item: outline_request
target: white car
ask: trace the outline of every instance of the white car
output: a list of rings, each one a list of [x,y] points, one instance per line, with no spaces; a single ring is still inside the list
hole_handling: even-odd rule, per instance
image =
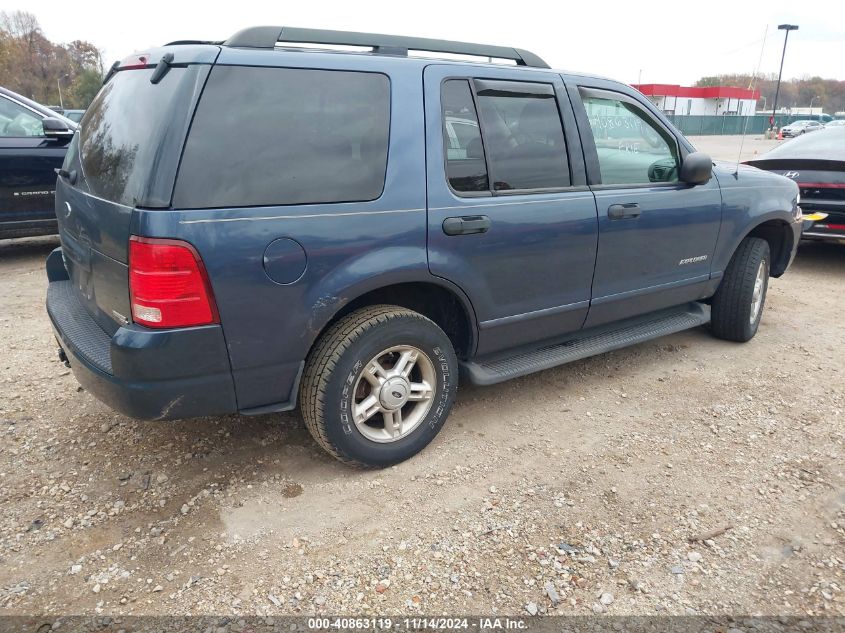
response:
[[[781,131],[784,138],[791,137],[795,137],[806,133],[820,130],[825,127],[818,121],[812,120],[799,120],[784,126]]]

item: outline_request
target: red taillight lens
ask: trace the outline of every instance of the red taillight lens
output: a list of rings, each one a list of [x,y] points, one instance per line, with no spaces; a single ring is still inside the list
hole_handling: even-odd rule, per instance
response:
[[[118,68],[123,70],[130,69],[145,68],[150,62],[150,57],[149,53],[136,53],[124,59],[119,63]]]
[[[195,326],[219,322],[211,287],[202,261],[196,250],[188,243],[178,240],[147,238],[132,236],[129,245],[129,280],[131,307],[133,319],[138,324],[154,328],[169,328]]]

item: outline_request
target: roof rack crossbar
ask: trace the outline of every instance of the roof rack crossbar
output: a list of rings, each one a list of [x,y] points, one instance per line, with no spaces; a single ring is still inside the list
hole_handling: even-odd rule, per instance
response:
[[[398,55],[407,55],[409,50],[413,50],[474,56],[512,60],[523,66],[542,68],[549,68],[548,64],[538,56],[526,50],[502,46],[486,45],[444,40],[354,32],[273,26],[258,26],[244,29],[236,33],[224,42],[225,46],[236,47],[273,49],[279,42],[288,43],[316,44],[371,47],[375,53]]]
[[[164,46],[181,45],[221,45],[225,42],[221,41],[199,40],[185,39],[187,40],[178,40],[169,42]]]

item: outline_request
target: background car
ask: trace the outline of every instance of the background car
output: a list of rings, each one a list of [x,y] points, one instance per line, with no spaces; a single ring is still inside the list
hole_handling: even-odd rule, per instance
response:
[[[819,121],[811,120],[799,120],[784,126],[781,131],[784,138],[793,137],[805,134],[808,132],[817,131],[824,127]]]
[[[85,113],[85,109],[69,109],[62,112],[63,116],[69,119],[78,124],[81,120]]]
[[[0,87],[0,238],[21,237],[57,233],[57,225],[54,207],[56,175],[55,170],[61,166],[69,144],[76,129],[76,123],[49,109],[7,89]]]
[[[845,127],[845,119],[837,119],[829,122],[825,124],[825,128]]]
[[[804,231],[803,238],[845,243],[845,126],[833,126],[823,134],[802,137],[788,143],[781,144],[748,164],[791,178],[799,185],[801,198],[800,205],[805,214],[810,215],[815,213],[828,214],[824,218],[817,221]]]

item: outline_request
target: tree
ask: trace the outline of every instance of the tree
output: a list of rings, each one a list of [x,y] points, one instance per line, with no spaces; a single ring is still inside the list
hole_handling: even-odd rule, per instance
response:
[[[35,16],[25,11],[0,12],[0,84],[31,99],[49,105],[58,105],[60,101],[59,91],[61,84],[62,96],[68,95],[64,106],[87,107],[97,91],[94,86],[101,83],[103,73],[101,52],[95,45],[79,39],[68,44],[53,43],[45,36]]]
[[[782,80],[778,97],[778,108],[801,107],[809,107],[812,101],[813,107],[822,107],[824,112],[831,114],[845,110],[845,81],[810,76],[806,77]],[[772,108],[777,84],[777,74],[759,75],[756,80],[747,74],[738,73],[713,76],[704,76],[694,84],[703,87],[720,85],[747,88],[754,87],[762,93],[757,109]]]
[[[65,103],[70,103],[72,108],[85,109],[91,102],[98,92],[102,85],[103,78],[101,73],[90,69],[86,69],[76,76],[71,86],[69,98]]]

